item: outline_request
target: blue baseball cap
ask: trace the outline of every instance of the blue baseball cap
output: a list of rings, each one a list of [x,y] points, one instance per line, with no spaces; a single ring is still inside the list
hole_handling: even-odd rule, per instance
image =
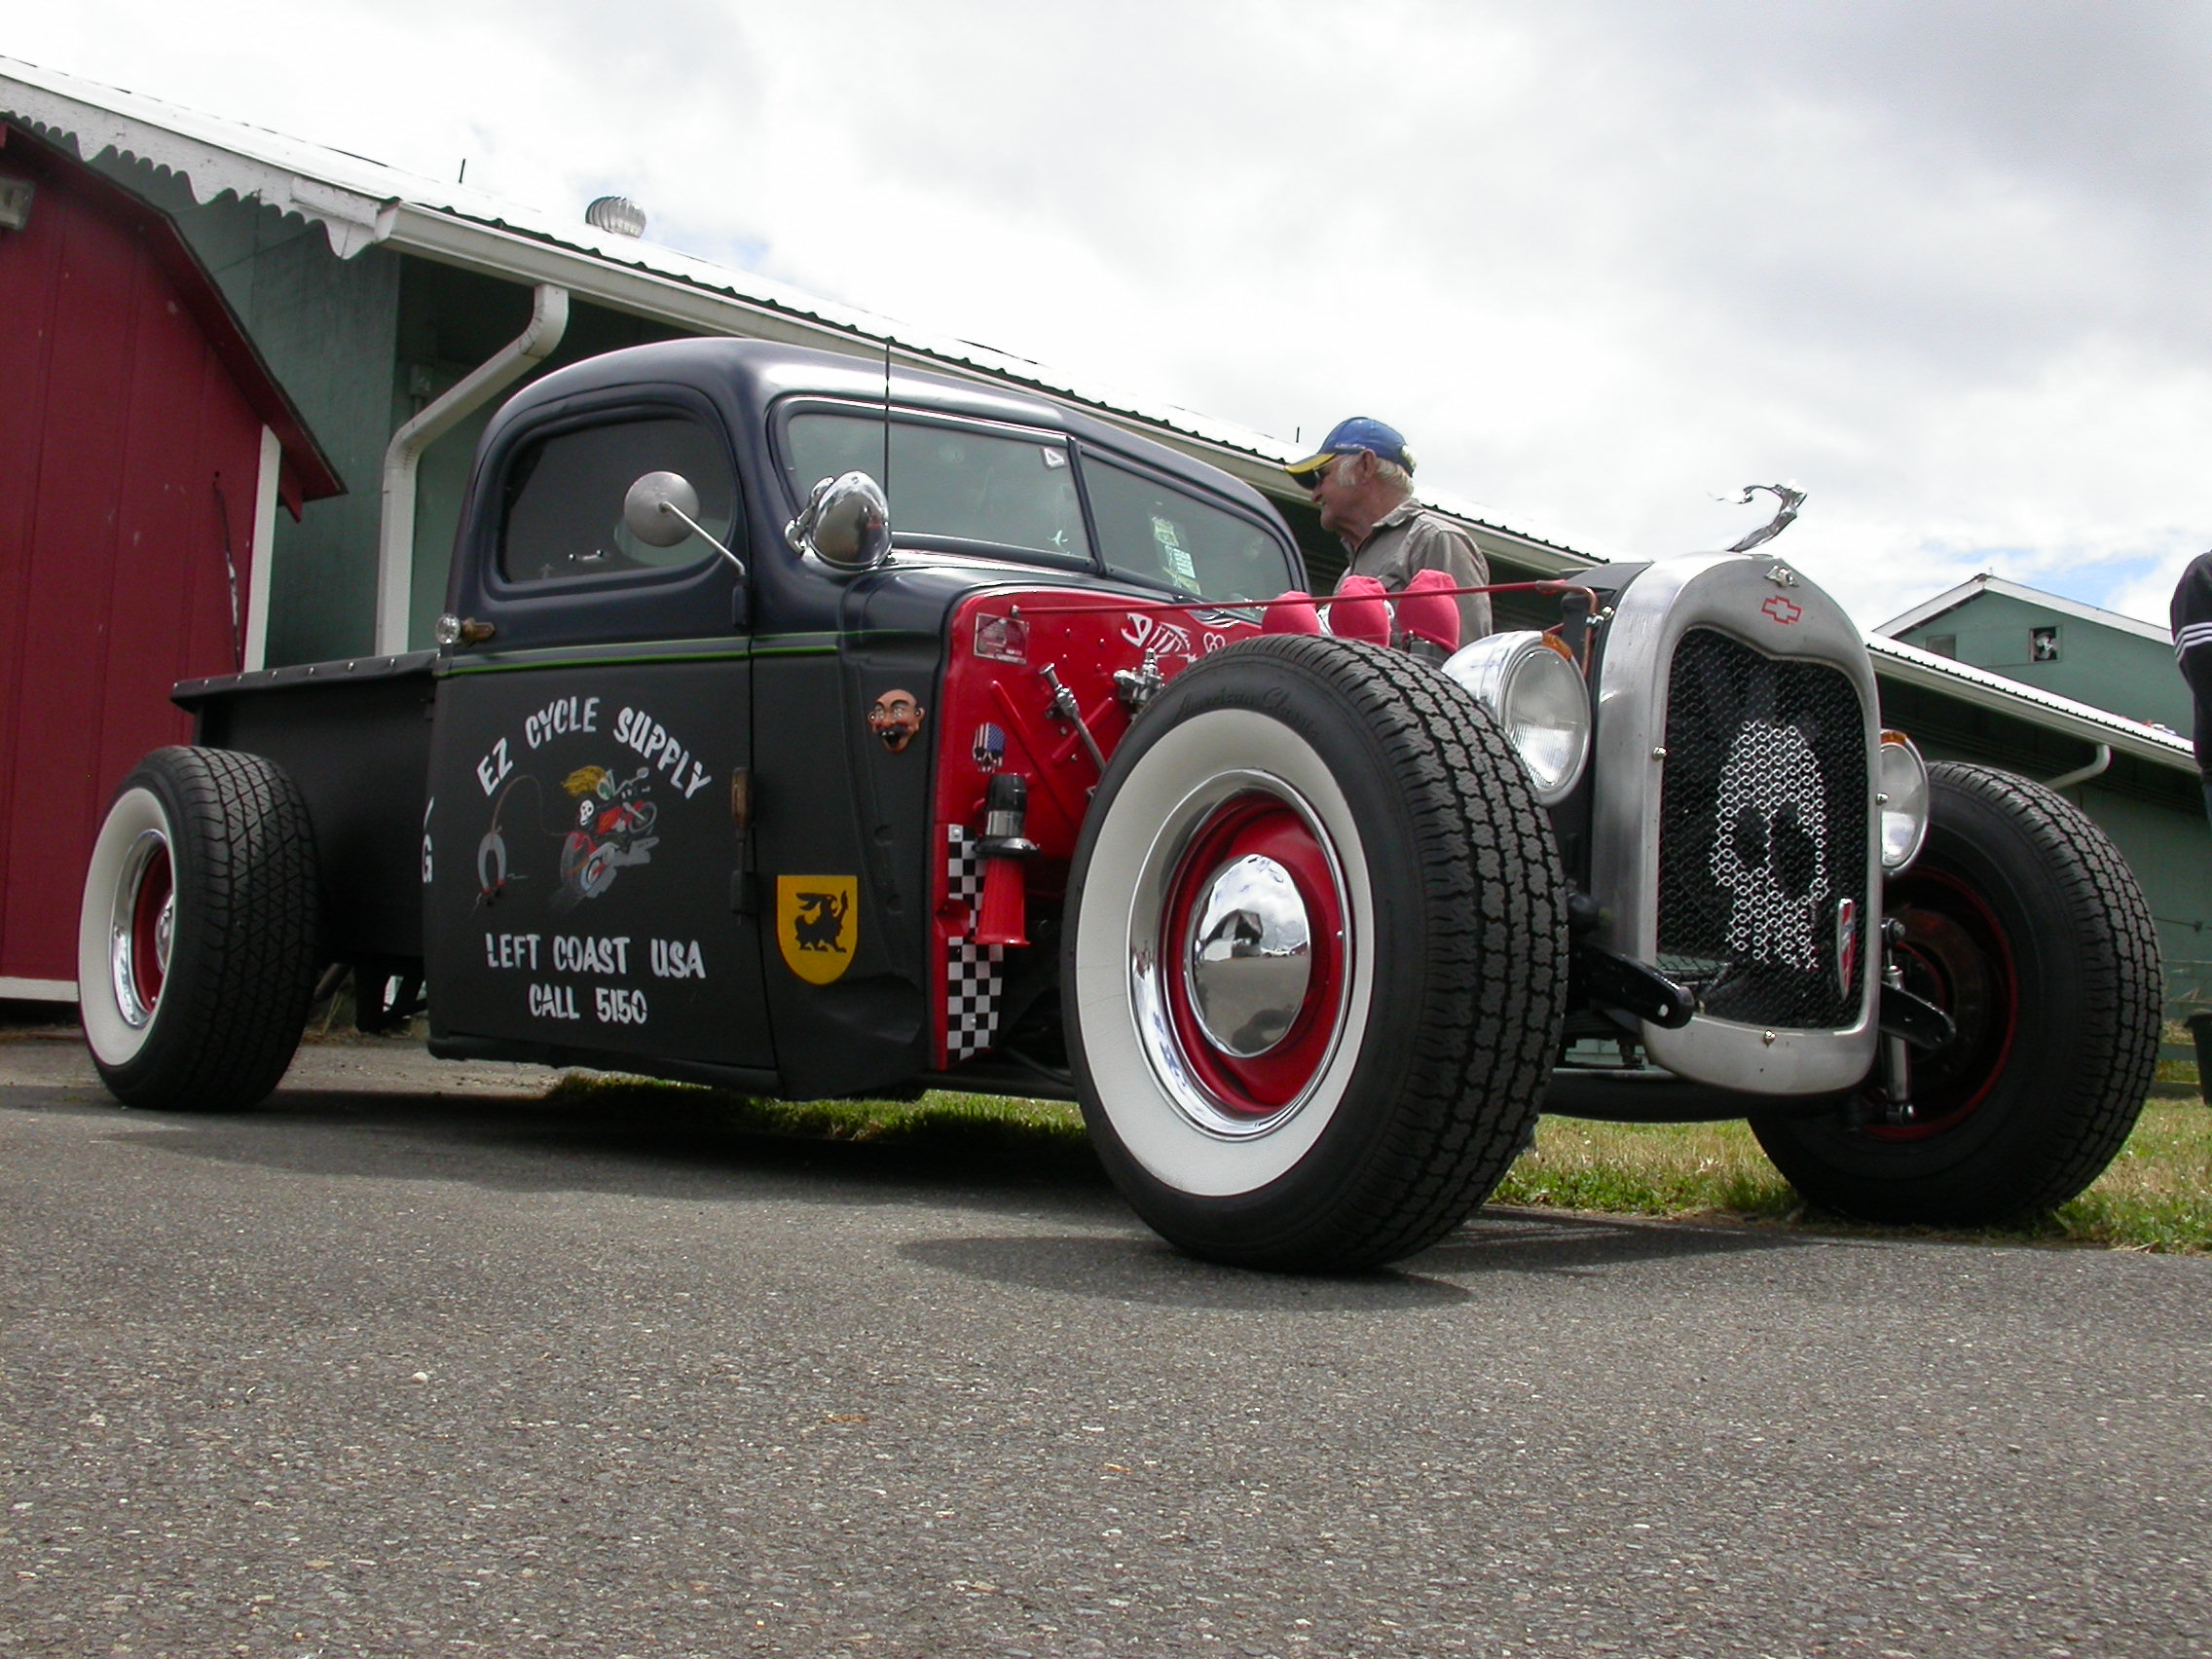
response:
[[[1285,470],[1302,482],[1334,456],[1367,451],[1405,469],[1410,474],[1415,470],[1415,460],[1401,433],[1386,424],[1369,417],[1352,417],[1339,423],[1325,437],[1317,454],[1288,465]]]

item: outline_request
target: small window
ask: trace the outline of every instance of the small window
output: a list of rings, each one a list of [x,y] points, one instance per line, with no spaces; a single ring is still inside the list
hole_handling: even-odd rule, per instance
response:
[[[890,422],[886,467],[886,424],[880,415],[801,412],[792,417],[786,429],[789,474],[797,499],[804,500],[816,481],[862,469],[885,486],[894,533],[901,537],[941,537],[989,548],[1054,555],[1088,562],[1088,544],[1065,445],[1052,441],[904,420]]]
[[[1297,584],[1284,548],[1256,523],[1186,494],[1166,483],[1087,454],[1084,465],[1096,530],[1106,563],[1117,573],[1221,603],[1272,599]]]
[[[2059,627],[2052,625],[2033,628],[2030,641],[2030,663],[2053,662],[2060,659]]]
[[[645,472],[677,471],[691,483],[699,498],[698,523],[719,539],[728,543],[735,521],[735,479],[719,435],[697,420],[658,415],[563,430],[526,444],[506,469],[498,565],[501,575],[514,583],[572,579],[688,568],[716,554],[695,533],[665,548],[644,543],[631,536],[622,522],[623,501],[631,485]]]
[[[1957,636],[1953,634],[1928,635],[1925,640],[1925,648],[1935,654],[1956,659],[1958,653],[1957,645]]]

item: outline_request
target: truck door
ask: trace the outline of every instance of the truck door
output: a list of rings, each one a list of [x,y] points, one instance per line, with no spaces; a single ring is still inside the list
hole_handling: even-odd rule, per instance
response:
[[[669,547],[645,544],[622,525],[624,495],[642,474],[676,471],[697,492],[696,524],[744,557],[739,474],[719,417],[704,400],[674,387],[644,394],[632,387],[562,400],[496,432],[481,460],[458,552],[454,593],[469,626],[450,651],[439,685],[424,859],[432,1039],[543,1056],[627,1053],[764,1072],[774,1067],[762,990],[761,932],[750,899],[746,818],[752,704],[744,577],[706,537],[693,533]]]

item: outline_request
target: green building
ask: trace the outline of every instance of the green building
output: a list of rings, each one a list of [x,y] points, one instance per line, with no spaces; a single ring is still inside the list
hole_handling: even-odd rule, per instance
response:
[[[1874,630],[1879,634],[2059,696],[2185,735],[2191,730],[2191,695],[2177,669],[2171,635],[2166,628],[2053,595],[1984,572],[1917,606]]]
[[[265,581],[266,653],[248,667],[411,649],[429,644],[475,440],[502,395],[537,372],[620,347],[687,335],[750,336],[808,345],[1044,393],[1215,464],[1268,494],[1299,535],[1315,592],[1333,586],[1345,555],[1280,467],[1298,453],[1278,439],[1173,406],[1134,401],[1075,383],[1030,360],[901,325],[649,242],[627,203],[559,215],[11,59],[0,58],[0,120],[68,150],[171,216],[216,280],[348,488],[278,522]],[[2107,826],[2152,891],[2167,957],[2170,997],[2212,1002],[2202,927],[2212,913],[2203,807],[2189,743],[2141,717],[2184,729],[2186,706],[2142,697],[2111,698],[2084,608],[2032,596],[2050,609],[2058,652],[2053,662],[1977,656],[1966,621],[1933,630],[1955,647],[1940,655],[1922,639],[1870,639],[1887,722],[1907,729],[1934,756],[1983,759],[2061,784]],[[1501,581],[1560,575],[1591,564],[1585,556],[1427,496],[1424,503],[1466,525]],[[1550,603],[1507,595],[1496,608],[1503,626],[1550,621]],[[2082,663],[2083,680],[2036,680],[2033,673]],[[2148,645],[2116,617],[2124,648]],[[8,995],[75,994],[61,984]],[[1986,590],[1974,605],[2015,597]]]
[[[1984,573],[1914,607],[1876,629],[1877,662],[1904,645],[1947,666],[1943,704],[1916,703],[1924,730],[1902,707],[1892,712],[1894,670],[1884,678],[1885,709],[1934,752],[2003,760],[2058,786],[2092,815],[2122,849],[2142,883],[2159,927],[2170,1013],[2178,1016],[2212,1001],[2212,837],[2188,743],[2193,706],[2166,629]],[[2031,741],[2026,727],[2004,720],[1991,703],[1976,729],[1960,729],[1955,717],[1966,685],[2017,688],[2014,700],[2047,711],[2037,736],[2053,736],[2061,724],[2081,741],[2070,750]]]

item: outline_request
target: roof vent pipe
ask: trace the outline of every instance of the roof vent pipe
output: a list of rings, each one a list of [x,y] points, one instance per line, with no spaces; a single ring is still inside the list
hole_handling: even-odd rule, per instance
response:
[[[375,653],[396,654],[408,651],[413,570],[417,474],[421,454],[435,440],[546,358],[561,343],[569,316],[569,290],[548,283],[535,287],[531,321],[523,332],[397,429],[387,447],[384,465],[378,565]]]
[[[587,223],[607,233],[631,238],[641,238],[646,226],[646,216],[644,210],[628,199],[618,196],[606,196],[589,203],[585,214]]]

